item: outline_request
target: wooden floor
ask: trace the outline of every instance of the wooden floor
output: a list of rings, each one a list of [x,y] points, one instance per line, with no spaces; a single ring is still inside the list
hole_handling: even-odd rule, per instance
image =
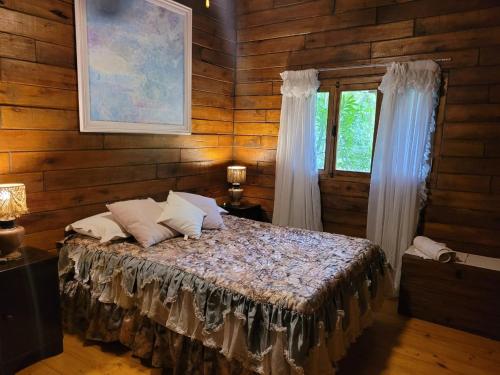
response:
[[[396,302],[388,302],[382,311],[376,315],[376,322],[359,339],[350,349],[347,357],[340,361],[338,375],[404,375],[408,374],[423,375],[458,374],[470,375],[481,374],[500,374],[500,342],[415,319],[407,319],[396,315]],[[85,345],[74,336],[66,335],[64,341],[65,353],[34,365],[21,371],[20,375],[71,375],[75,374],[98,375],[160,374],[159,369],[152,369],[142,366],[140,362],[118,346]]]

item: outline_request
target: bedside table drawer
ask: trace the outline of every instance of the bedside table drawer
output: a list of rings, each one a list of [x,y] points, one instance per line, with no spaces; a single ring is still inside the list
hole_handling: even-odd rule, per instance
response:
[[[13,372],[40,359],[62,352],[62,334],[58,284],[57,261],[56,257],[43,260],[31,263],[0,272],[0,298],[1,302],[0,307],[0,368],[5,369],[0,374]]]
[[[29,284],[29,277],[27,273],[23,271],[9,273],[8,277],[0,277],[0,283],[6,287],[0,292],[0,297],[3,306],[0,309],[0,342],[8,344],[2,346],[1,352],[4,359],[9,361],[30,352],[34,346],[33,339],[39,342],[40,331],[37,327],[36,320],[40,318],[37,312],[36,303],[33,299],[34,292]]]

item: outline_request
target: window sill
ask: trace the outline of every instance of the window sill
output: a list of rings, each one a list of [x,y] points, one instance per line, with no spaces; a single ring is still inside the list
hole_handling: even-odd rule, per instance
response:
[[[330,174],[323,172],[319,172],[319,176],[320,180],[333,180],[351,182],[355,182],[370,183],[371,179],[371,175],[368,173],[343,172],[338,172],[331,176]]]

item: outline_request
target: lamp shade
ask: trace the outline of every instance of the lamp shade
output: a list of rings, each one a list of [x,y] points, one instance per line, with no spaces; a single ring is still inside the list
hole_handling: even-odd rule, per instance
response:
[[[14,220],[24,214],[28,212],[26,201],[25,185],[20,183],[11,183],[7,184],[0,184],[0,221],[9,221]]]
[[[238,184],[244,183],[246,180],[246,167],[244,166],[229,166],[227,169],[227,180],[229,183]]]

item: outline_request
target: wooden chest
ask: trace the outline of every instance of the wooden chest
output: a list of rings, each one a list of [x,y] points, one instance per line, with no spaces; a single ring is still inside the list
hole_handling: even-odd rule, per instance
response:
[[[449,263],[445,264],[411,255],[405,254],[403,258],[398,311],[402,314],[467,331],[500,340],[500,272],[488,269],[475,267],[459,263]]]

